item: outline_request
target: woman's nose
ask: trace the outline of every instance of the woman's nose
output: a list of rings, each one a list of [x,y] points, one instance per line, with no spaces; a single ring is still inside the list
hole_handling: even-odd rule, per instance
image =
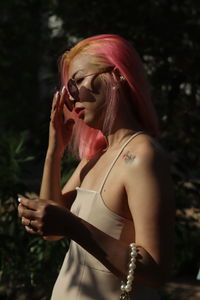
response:
[[[79,90],[79,101],[82,102],[86,101],[89,102],[94,102],[95,100],[95,98],[92,92],[92,90],[91,83],[87,83],[87,84],[82,85]]]
[[[89,77],[86,77],[80,85],[79,90],[80,91],[83,86],[84,88],[90,90],[88,91],[92,91],[92,80],[91,76],[87,76]]]

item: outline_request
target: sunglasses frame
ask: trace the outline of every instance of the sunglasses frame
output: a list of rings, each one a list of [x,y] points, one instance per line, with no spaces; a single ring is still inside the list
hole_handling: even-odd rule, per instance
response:
[[[79,101],[79,90],[77,86],[77,82],[80,78],[70,78],[67,83],[67,88],[69,95],[69,96],[73,97],[68,99],[68,102],[65,103],[67,107],[70,111],[72,111],[75,105],[75,103]],[[97,76],[104,73],[112,72],[115,68],[113,65],[112,67],[108,67],[98,72],[92,73],[81,77],[82,80],[83,79],[87,77],[95,75]],[[71,92],[71,87],[72,85],[75,89],[75,92]]]

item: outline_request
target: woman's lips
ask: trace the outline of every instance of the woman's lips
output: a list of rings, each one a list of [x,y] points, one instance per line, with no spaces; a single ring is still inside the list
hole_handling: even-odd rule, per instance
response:
[[[83,119],[84,117],[84,112],[85,108],[81,107],[76,107],[75,109],[76,115],[77,113],[78,118]]]

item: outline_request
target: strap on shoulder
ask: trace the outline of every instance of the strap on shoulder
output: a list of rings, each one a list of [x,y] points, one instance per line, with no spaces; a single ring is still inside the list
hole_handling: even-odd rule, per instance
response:
[[[137,132],[130,137],[122,146],[114,159],[109,168],[103,180],[99,190],[99,193],[101,193],[104,185],[113,167],[120,155],[123,151],[124,149],[130,141],[138,135],[144,133],[144,131],[139,131]]]

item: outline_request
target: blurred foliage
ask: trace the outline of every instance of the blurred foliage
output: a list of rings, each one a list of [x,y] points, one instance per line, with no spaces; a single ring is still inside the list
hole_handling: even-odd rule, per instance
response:
[[[175,257],[176,261],[175,266],[176,270],[175,270],[178,275],[184,274],[190,277],[195,279],[197,275],[200,264],[199,252],[200,246],[200,228],[194,225],[195,218],[182,215],[177,218],[176,227],[177,236],[176,241],[176,253]]]
[[[27,191],[23,181],[22,180],[24,172],[26,172],[26,163],[34,160],[33,156],[27,156],[25,147],[25,143],[28,137],[28,132],[24,131],[18,136],[11,132],[7,132],[1,136],[0,143],[0,167],[1,165],[0,174],[0,204],[3,205],[4,201],[10,198],[17,198],[17,193],[22,192],[22,194]]]
[[[176,256],[174,269],[177,274],[190,272],[193,277],[200,263],[198,252],[199,246],[199,228],[193,217],[184,213],[191,208],[200,209],[200,159],[200,120],[199,116],[200,98],[200,80],[199,65],[200,49],[198,36],[200,24],[200,2],[196,0],[132,0],[114,1],[78,0],[70,2],[58,0],[3,0],[0,4],[0,67],[2,71],[0,78],[0,180],[1,226],[0,230],[1,238],[0,293],[7,299],[17,299],[17,293],[23,290],[30,295],[35,295],[33,291],[38,290],[40,295],[31,296],[35,299],[45,299],[44,292],[49,293],[68,244],[64,241],[49,243],[38,238],[31,237],[25,233],[19,223],[15,204],[17,193],[38,192],[43,162],[48,140],[48,126],[52,95],[60,86],[58,67],[59,56],[77,41],[88,36],[103,33],[118,33],[135,45],[145,65],[152,88],[152,97],[158,112],[161,131],[160,141],[171,157],[172,174],[175,188],[176,204],[178,212],[176,226]],[[62,174],[62,185],[70,175],[77,163],[73,158],[66,157],[63,163]]]
[[[35,299],[48,299],[51,290],[61,263],[68,247],[68,240],[62,240],[56,243],[49,243],[38,237],[31,236],[25,232],[23,227],[20,223],[17,212],[17,200],[18,194],[26,196],[30,196],[31,192],[22,179],[28,171],[27,165],[30,161],[34,162],[34,157],[27,155],[28,149],[25,147],[28,139],[28,132],[23,132],[18,136],[10,132],[2,136],[0,142],[0,207],[0,239],[1,243],[0,252],[0,299],[16,299],[23,294],[30,295]],[[44,276],[45,272],[49,276]],[[51,268],[49,265],[51,261]],[[50,267],[51,272],[48,271]],[[44,291],[44,286],[46,287]]]

